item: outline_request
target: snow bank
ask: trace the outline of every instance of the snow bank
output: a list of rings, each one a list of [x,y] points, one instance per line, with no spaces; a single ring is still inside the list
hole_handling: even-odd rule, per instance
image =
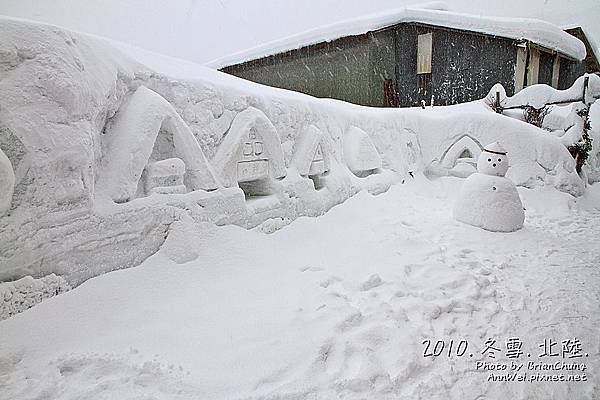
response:
[[[345,36],[358,35],[378,30],[395,24],[413,22],[458,29],[514,39],[525,39],[578,60],[583,60],[586,55],[585,45],[580,40],[565,32],[559,27],[547,22],[535,19],[498,17],[490,17],[452,12],[440,9],[439,5],[434,5],[430,8],[420,8],[406,7],[344,21],[271,42],[260,46],[211,61],[207,66],[217,69],[307,46],[323,42],[328,42]]]
[[[467,135],[472,142],[469,147],[475,152],[478,143],[502,142],[511,155],[512,166],[507,176],[520,186],[550,185],[577,195],[583,190],[572,159],[560,140],[533,126],[491,112],[483,102],[425,109],[383,109],[369,108],[258,85],[193,64],[119,45],[120,51],[106,41],[55,27],[2,17],[0,21],[0,93],[0,147],[14,167],[15,185],[9,212],[0,219],[0,281],[14,280],[29,275],[38,278],[55,272],[74,285],[105,272],[137,265],[158,250],[168,235],[172,222],[187,218],[224,225],[234,224],[249,228],[260,226],[270,232],[301,216],[319,216],[359,192],[384,193],[392,184],[406,181],[422,171],[434,169],[443,159],[450,168],[449,149]],[[360,132],[361,152],[368,148],[368,168],[377,167],[375,174],[358,176],[350,172],[347,155],[358,148],[352,132]],[[185,164],[184,180],[176,167],[167,179],[152,175],[159,162]],[[252,160],[252,167],[241,165]]]
[[[0,321],[30,308],[46,299],[67,291],[71,289],[70,285],[65,280],[65,279],[54,274],[51,274],[39,279],[35,279],[30,276],[24,277],[16,281],[10,282],[0,282],[0,289]]]

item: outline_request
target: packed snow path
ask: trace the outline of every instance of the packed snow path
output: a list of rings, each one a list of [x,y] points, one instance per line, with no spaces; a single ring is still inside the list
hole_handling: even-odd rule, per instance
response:
[[[525,227],[516,233],[492,233],[454,221],[451,216],[452,202],[461,179],[444,178],[431,182],[419,178],[375,197],[363,192],[318,218],[301,218],[271,235],[232,226],[194,225],[190,222],[175,223],[161,251],[137,268],[113,272],[87,281],[81,286],[0,323],[0,399],[118,399],[141,398],[180,399],[302,399],[306,398],[433,399],[495,399],[499,398],[592,399],[600,392],[600,269],[600,185],[592,186],[581,199],[550,189],[519,189],[526,211]],[[548,339],[561,340],[577,337],[588,357],[574,360],[587,365],[587,382],[512,383],[487,381],[489,371],[476,370],[476,361],[504,361],[504,341],[515,336],[522,340],[524,353],[531,352],[533,361],[540,361],[538,345]],[[467,340],[473,357],[424,357],[422,340]],[[494,359],[480,353],[487,338],[494,338],[503,350]]]

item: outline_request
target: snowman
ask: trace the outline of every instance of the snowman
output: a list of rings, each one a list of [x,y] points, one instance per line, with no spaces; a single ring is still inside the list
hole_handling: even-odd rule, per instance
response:
[[[484,148],[478,160],[477,167],[478,172],[471,175],[466,179],[454,207],[454,218],[461,222],[482,228],[486,230],[497,232],[512,232],[522,228],[524,220],[523,206],[515,186],[505,175],[509,166],[507,153],[497,141]]]

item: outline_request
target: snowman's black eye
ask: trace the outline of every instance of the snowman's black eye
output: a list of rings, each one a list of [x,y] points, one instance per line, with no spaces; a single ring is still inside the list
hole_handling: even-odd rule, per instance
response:
[[[488,159],[488,162],[491,162],[491,159]]]
[[[498,162],[501,162],[503,160],[499,159],[498,158]]]

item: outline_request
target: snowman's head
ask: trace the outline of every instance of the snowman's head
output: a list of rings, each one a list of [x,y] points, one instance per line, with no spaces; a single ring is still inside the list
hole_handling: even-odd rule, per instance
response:
[[[486,146],[480,155],[477,164],[477,169],[479,173],[498,176],[505,176],[509,166],[506,150],[497,142],[495,142],[487,146]]]

